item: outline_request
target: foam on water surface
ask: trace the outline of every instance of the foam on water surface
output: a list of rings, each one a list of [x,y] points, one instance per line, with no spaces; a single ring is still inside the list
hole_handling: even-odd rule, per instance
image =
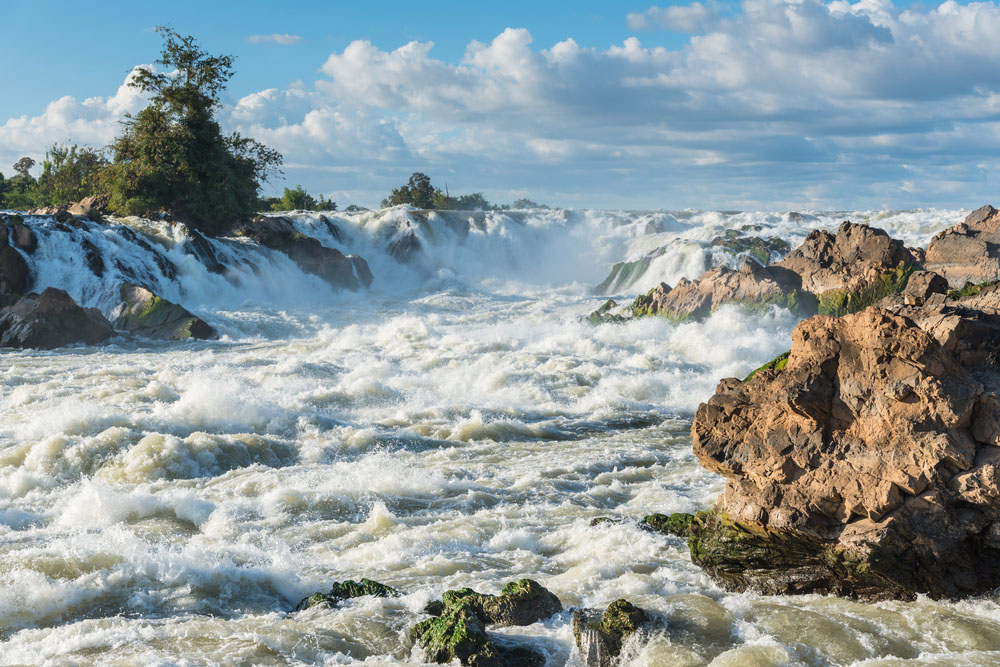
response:
[[[816,597],[770,598],[724,593],[690,562],[684,541],[640,531],[635,521],[652,512],[694,511],[710,506],[724,483],[694,460],[688,433],[692,413],[724,376],[741,376],[788,348],[795,317],[779,308],[760,315],[724,306],[703,322],[676,324],[656,318],[597,328],[578,321],[603,301],[590,293],[615,263],[664,249],[623,296],[739,260],[710,245],[727,228],[783,238],[794,247],[814,227],[833,229],[842,219],[869,220],[912,245],[925,245],[933,233],[961,219],[963,211],[749,213],[556,211],[434,214],[396,209],[347,215],[293,214],[295,228],[330,246],[366,257],[376,278],[371,291],[336,293],[281,254],[234,238],[208,241],[228,269],[214,274],[184,249],[189,236],[169,225],[131,219],[66,231],[34,218],[40,248],[30,260],[36,287],[61,286],[83,304],[111,311],[120,282],[132,275],[205,318],[223,333],[220,341],[158,343],[120,339],[105,347],[41,352],[4,350],[0,373],[0,663],[151,664],[417,664],[421,658],[405,637],[426,603],[446,589],[467,586],[494,593],[513,578],[537,578],[570,606],[602,607],[621,596],[666,618],[663,630],[633,639],[626,648],[629,665],[982,664],[1000,659],[1000,608],[995,600],[865,604]],[[555,665],[580,665],[568,611],[533,626],[501,630],[501,639],[531,643]],[[356,599],[335,608],[290,612],[298,600],[341,579],[373,578],[406,591],[401,599]],[[420,246],[407,263],[390,256],[391,244],[410,234]],[[98,249],[106,270],[98,277],[88,264],[84,239]],[[601,515],[630,521],[591,525]]]

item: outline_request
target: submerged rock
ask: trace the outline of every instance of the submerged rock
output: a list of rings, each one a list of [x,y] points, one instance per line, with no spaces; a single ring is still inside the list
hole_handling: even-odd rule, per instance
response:
[[[334,582],[328,593],[317,592],[299,602],[295,607],[295,611],[300,611],[317,605],[334,606],[343,600],[366,596],[385,598],[392,597],[398,597],[403,594],[396,589],[370,579],[363,578],[359,581],[347,580],[340,582]]]
[[[995,282],[1000,279],[1000,213],[994,207],[987,205],[969,214],[963,222],[939,233],[931,241],[926,251],[925,267],[943,276],[952,287],[961,287],[967,283]]]
[[[213,246],[201,232],[193,229],[188,229],[188,237],[183,243],[181,247],[185,253],[198,259],[207,269],[211,273],[222,275],[225,271],[225,266],[220,262]]]
[[[643,610],[624,599],[620,599],[611,603],[603,613],[592,609],[575,610],[573,614],[573,633],[576,644],[587,667],[610,667],[615,664],[625,642],[643,626],[650,621],[650,616]]]
[[[418,623],[410,632],[411,639],[424,649],[426,660],[446,664],[457,657],[464,665],[544,665],[545,657],[526,647],[497,647],[485,631],[486,624],[505,626],[522,626],[531,624],[560,612],[563,606],[557,597],[534,580],[523,579],[507,584],[499,596],[480,594],[469,588],[445,591],[441,604],[433,606],[438,615]]]
[[[24,257],[15,248],[7,244],[6,233],[0,233],[0,305],[13,303],[27,290],[30,277],[30,268]]]
[[[13,305],[0,309],[0,347],[51,349],[77,343],[94,344],[105,341],[115,333],[111,326],[97,308],[82,308],[65,291],[54,288],[48,288],[40,294],[29,294],[24,296]]]
[[[687,537],[690,531],[693,515],[686,513],[673,513],[669,515],[657,514],[648,515],[639,522],[639,526],[644,529],[667,535],[682,537]]]
[[[206,339],[218,337],[215,329],[183,307],[156,295],[146,288],[132,284],[123,284],[120,291],[122,302],[113,312],[111,316],[112,323],[117,329],[136,333],[144,337],[163,340]]]
[[[789,251],[789,243],[778,237],[768,237],[748,236],[741,230],[728,229],[723,235],[712,240],[712,246],[724,248],[728,252],[735,255],[745,253],[751,256],[760,264],[765,266],[770,264],[773,255],[783,255]]]
[[[823,592],[867,599],[914,597],[954,598],[992,591],[1000,578],[1000,372],[996,362],[1000,341],[1000,290],[991,287],[956,302],[937,299],[923,306],[900,304],[889,310],[877,307],[840,318],[818,316],[802,322],[794,329],[792,347],[783,371],[775,367],[756,372],[750,380],[723,379],[712,398],[698,408],[692,428],[695,455],[704,466],[727,477],[726,489],[711,514],[699,516],[692,525],[691,558],[727,588],[775,593]]]
[[[597,309],[590,313],[585,319],[591,324],[622,323],[628,319],[611,311],[619,306],[614,300],[609,299]]]

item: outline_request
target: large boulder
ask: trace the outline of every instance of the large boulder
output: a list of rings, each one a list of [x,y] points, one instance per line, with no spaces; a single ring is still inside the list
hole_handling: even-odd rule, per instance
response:
[[[603,613],[593,609],[580,609],[573,611],[572,624],[575,642],[586,667],[610,667],[616,664],[625,642],[634,634],[651,621],[650,615],[642,609],[622,598],[611,603]]]
[[[30,269],[27,262],[20,252],[8,243],[6,229],[0,224],[0,305],[7,305],[14,302],[27,290],[30,278]]]
[[[0,347],[51,349],[77,343],[95,344],[105,341],[114,334],[112,326],[96,308],[81,308],[66,291],[48,287],[40,294],[27,294],[15,303],[0,310]]]
[[[992,591],[1000,580],[1000,375],[996,363],[1000,340],[1000,290],[987,289],[958,303],[940,297],[923,306],[900,304],[891,310],[875,307],[840,318],[818,316],[802,322],[794,330],[791,352],[783,366],[761,369],[747,383],[734,378],[721,381],[713,397],[698,408],[692,428],[694,451],[702,465],[727,477],[726,489],[711,512],[692,521],[690,545],[693,560],[728,588],[773,593],[831,593],[868,599],[908,598],[921,593],[937,598],[954,598]]]
[[[363,282],[358,277],[363,271],[355,267],[361,265],[353,261],[338,250],[324,246],[316,239],[298,232],[287,218],[272,216],[259,216],[236,230],[237,235],[249,238],[264,246],[277,250],[287,255],[305,272],[318,276],[334,287],[358,290]]]
[[[961,287],[968,282],[975,283],[1000,281],[1000,213],[989,204],[969,214],[963,222],[937,234],[928,246],[925,261],[926,268],[941,275],[954,287]]]
[[[70,205],[66,211],[75,216],[85,217],[97,221],[101,220],[103,212],[107,202],[105,197],[94,195],[82,199]]]
[[[736,304],[755,309],[765,308],[773,304],[787,307],[793,311],[806,313],[815,312],[815,301],[801,291],[799,277],[794,273],[778,266],[763,266],[749,259],[737,270],[722,266],[712,268],[694,282],[683,278],[672,288],[663,283],[635,299],[632,306],[633,315],[637,317],[656,315],[677,319],[706,316],[723,304]]]
[[[112,325],[117,329],[132,332],[148,338],[167,340],[177,340],[193,338],[206,339],[218,337],[215,329],[183,307],[160,297],[144,287],[132,284],[123,284],[120,291],[121,302],[111,314]]]

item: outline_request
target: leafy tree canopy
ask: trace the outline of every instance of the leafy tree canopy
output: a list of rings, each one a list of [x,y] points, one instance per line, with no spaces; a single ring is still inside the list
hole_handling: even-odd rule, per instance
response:
[[[273,197],[262,199],[261,203],[264,207],[274,211],[301,210],[324,211],[337,211],[337,204],[321,194],[318,199],[314,197],[303,189],[300,184],[294,189],[285,188],[282,197]]]
[[[163,66],[163,72],[141,67],[128,84],[152,95],[149,106],[123,122],[123,133],[109,146],[114,160],[104,174],[104,183],[109,196],[109,208],[119,214],[153,216],[163,211],[204,231],[215,233],[252,214],[257,207],[260,185],[279,168],[283,158],[279,153],[250,138],[235,134],[224,136],[215,116],[221,93],[234,73],[232,56],[213,56],[202,50],[193,37],[180,35],[169,28],[157,27],[165,40],[158,63]]]

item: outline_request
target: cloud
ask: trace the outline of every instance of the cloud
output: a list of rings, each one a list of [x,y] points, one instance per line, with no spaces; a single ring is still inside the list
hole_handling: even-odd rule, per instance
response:
[[[300,35],[286,34],[275,34],[265,35],[261,34],[249,36],[247,40],[252,43],[256,44],[269,42],[281,45],[294,45],[304,40]]]
[[[285,154],[290,181],[321,189],[335,186],[371,205],[417,168],[461,191],[481,191],[497,199],[535,187],[533,199],[589,206],[723,207],[790,203],[835,208],[877,205],[889,199],[900,205],[972,205],[997,189],[991,175],[1000,167],[1000,52],[1000,5],[994,2],[899,8],[887,0],[744,0],[738,9],[719,16],[713,4],[700,2],[628,15],[633,29],[662,28],[690,33],[680,48],[644,44],[634,36],[607,48],[586,48],[570,37],[553,45],[536,45],[527,29],[508,28],[487,42],[472,41],[456,62],[435,57],[434,43],[415,41],[387,50],[360,39],[325,58],[317,81],[251,93],[223,110],[223,125],[262,140]],[[111,138],[120,111],[138,102],[123,90],[108,99],[58,100],[36,118],[13,119],[0,126],[0,145],[36,154],[53,136]]]
[[[689,5],[677,5],[663,8],[652,6],[644,12],[632,12],[627,15],[626,20],[628,27],[634,30],[648,30],[663,29],[681,33],[693,33],[701,31],[711,25],[719,17],[716,12],[700,2],[694,2]]]

